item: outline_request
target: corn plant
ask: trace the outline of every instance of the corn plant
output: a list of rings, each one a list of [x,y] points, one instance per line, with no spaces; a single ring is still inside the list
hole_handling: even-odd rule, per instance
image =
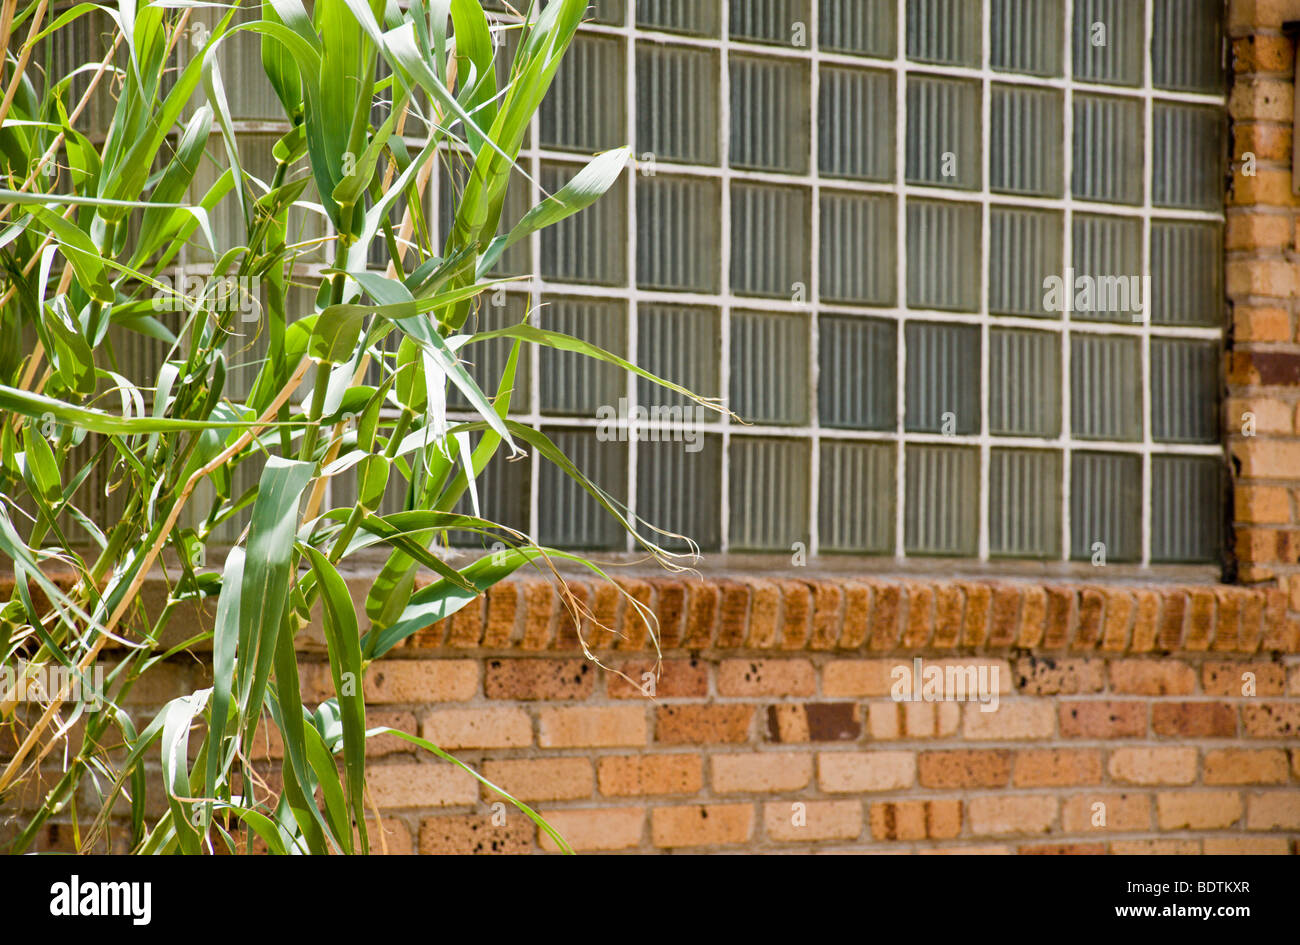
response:
[[[259,843],[273,853],[367,852],[365,738],[365,697],[365,669],[419,629],[448,616],[520,568],[599,567],[481,515],[477,484],[488,464],[531,450],[563,469],[627,527],[649,557],[679,567],[631,514],[584,476],[545,435],[507,416],[525,346],[546,346],[613,363],[685,396],[695,396],[589,343],[524,322],[474,331],[485,295],[501,284],[507,249],[598,200],[628,164],[627,148],[598,154],[572,180],[517,219],[505,219],[507,185],[528,175],[517,159],[527,131],[585,12],[586,0],[554,0],[496,21],[474,0],[328,0],[276,0],[251,6],[173,0],[51,6],[0,0],[4,98],[0,106],[0,257],[3,261],[0,348],[0,546],[15,579],[0,613],[0,658],[9,678],[60,670],[62,683],[33,706],[0,691],[0,730],[13,742],[0,757],[0,815],[13,825],[11,851],[29,850],[50,818],[73,822],[79,847],[186,853],[240,851]],[[222,75],[220,49],[241,35],[259,42],[263,68],[291,130],[274,140],[269,181],[250,173],[252,140],[236,135],[226,91],[249,77]],[[139,727],[121,703],[166,658],[210,648],[212,686],[176,699]],[[336,696],[313,710],[302,703],[297,646],[316,618],[323,629]],[[426,187],[440,162],[465,181],[444,233],[424,213]],[[263,726],[276,728],[285,748],[277,784],[251,762],[253,740]],[[489,341],[509,351],[499,375],[483,389],[466,366]],[[378,555],[363,606],[355,606],[343,576],[347,561]],[[77,47],[71,32],[85,16],[106,22],[104,54]],[[86,695],[106,647],[116,652],[102,701]],[[329,258],[313,300],[301,261],[316,252]],[[355,479],[355,498],[335,508],[329,483]],[[481,538],[482,553],[451,552],[450,534]],[[147,370],[126,354],[133,344],[162,352]],[[452,389],[469,405],[472,422],[448,418]],[[461,762],[411,733],[395,733],[454,764]],[[386,249],[386,272],[366,268],[376,242]],[[150,790],[165,794],[165,813],[148,816]],[[232,234],[212,222],[223,207],[239,224]],[[156,584],[164,589],[149,606],[141,593]],[[537,813],[518,805],[565,848]]]

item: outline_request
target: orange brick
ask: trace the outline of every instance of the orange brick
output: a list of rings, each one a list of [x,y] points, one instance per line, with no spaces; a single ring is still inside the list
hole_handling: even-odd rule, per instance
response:
[[[378,661],[371,665],[365,676],[365,694],[367,703],[381,704],[404,703],[423,703],[443,701],[463,701],[473,698],[478,689],[479,668],[477,660],[401,660],[387,659]],[[330,681],[328,698],[333,697],[333,685]],[[329,670],[325,667],[324,678],[329,679]]]
[[[1239,78],[1234,82],[1229,99],[1229,113],[1234,118],[1287,122],[1291,121],[1293,96],[1290,82],[1276,78]]]
[[[640,705],[599,707],[547,707],[539,710],[539,745],[544,748],[633,746],[646,744],[648,737],[645,709]]]
[[[925,703],[911,702],[895,704],[901,709],[903,733],[910,738],[932,738],[953,735],[957,732],[961,716],[961,707],[955,702]]]
[[[711,757],[712,787],[718,793],[738,793],[795,791],[806,787],[812,780],[812,755],[805,753],[772,752],[768,753],[720,754]]]
[[[446,750],[464,748],[501,748],[529,746],[532,742],[532,723],[527,713],[520,709],[508,708],[482,708],[478,709],[454,709],[435,711],[422,718],[421,736]]]
[[[844,840],[857,838],[862,832],[862,803],[856,800],[848,801],[784,801],[770,802],[764,805],[765,834],[771,839],[783,842],[810,842],[839,839]]]
[[[607,694],[612,698],[646,698],[648,694],[658,699],[701,697],[707,696],[709,667],[705,662],[699,659],[671,659],[662,661],[657,667],[653,660],[627,661],[615,664],[613,668],[631,679],[632,683],[614,673],[606,674]]]
[[[1282,664],[1260,661],[1219,662],[1215,661],[1202,664],[1202,684],[1206,695],[1230,697],[1277,696],[1283,695],[1286,687],[1285,668]]]
[[[1233,749],[1207,751],[1204,761],[1204,782],[1208,785],[1262,784],[1282,784],[1287,782],[1287,754],[1280,749],[1255,750]]]
[[[1246,825],[1248,830],[1284,830],[1293,831],[1300,830],[1300,792],[1287,791],[1250,794],[1248,801]]]
[[[1100,783],[1102,776],[1101,752],[1097,750],[1041,749],[1015,752],[1012,783],[1017,787],[1080,786]]]
[[[969,741],[992,740],[1020,740],[1050,738],[1055,732],[1056,714],[1055,706],[1047,702],[1003,702],[992,712],[983,711],[987,707],[977,704],[967,704],[964,708],[963,737]]]
[[[660,807],[652,809],[651,824],[653,842],[656,847],[669,848],[741,844],[749,840],[753,826],[753,807],[749,804],[712,804],[677,807]]]
[[[942,789],[977,787],[1005,787],[1010,776],[1011,753],[1006,750],[956,750],[921,752],[918,761],[919,783],[924,787]]]
[[[694,794],[702,788],[702,762],[699,756],[692,754],[672,754],[610,757],[600,759],[598,769],[598,782],[601,793],[608,796],[621,796],[667,794]]]
[[[1230,704],[1195,702],[1169,703],[1160,702],[1152,705],[1152,730],[1158,735],[1188,737],[1230,737],[1235,735],[1237,730],[1236,709]]]
[[[831,581],[818,581],[813,583],[814,606],[812,636],[810,642],[810,648],[814,650],[829,650],[835,648],[839,640],[843,618],[845,599],[845,589],[840,583]]]
[[[729,704],[725,705],[682,705],[660,706],[656,708],[656,741],[672,744],[738,743],[748,741],[754,712],[754,706]]]
[[[1098,659],[1061,659],[1050,657],[1036,657],[1031,655],[1017,661],[1015,669],[1015,687],[1021,694],[1036,696],[1101,692],[1105,686],[1105,661]]]
[[[1149,831],[1151,824],[1150,801],[1148,795],[1127,793],[1111,794],[1088,793],[1071,796],[1062,806],[1062,826],[1066,833],[1089,833],[1097,831],[1121,832]]]
[[[1131,659],[1111,662],[1109,669],[1111,687],[1116,693],[1153,696],[1193,694],[1196,686],[1196,675],[1190,665],[1179,661],[1167,659]]]
[[[718,671],[718,691],[720,695],[742,697],[777,696],[809,696],[814,694],[816,683],[813,666],[807,659],[785,659],[752,660],[734,659],[722,661]]]
[[[506,648],[515,636],[518,612],[520,611],[519,598],[519,583],[509,580],[498,583],[488,590],[486,626],[483,641],[484,649]]]
[[[911,786],[916,780],[916,757],[912,752],[896,751],[872,751],[868,752],[820,752],[817,759],[818,782],[822,790],[831,793],[839,793],[896,790]]]
[[[779,586],[775,582],[758,579],[749,579],[747,583],[752,591],[752,604],[750,612],[747,643],[752,648],[766,649],[776,645],[779,629],[778,620],[781,598]]]
[[[1197,752],[1195,748],[1122,748],[1111,753],[1108,770],[1112,779],[1120,783],[1145,785],[1162,784],[1180,785],[1193,783],[1196,779],[1197,765]]]
[[[624,808],[605,808],[589,810],[561,810],[545,812],[544,817],[575,851],[586,850],[617,850],[640,846],[645,820],[645,808],[640,807]],[[537,836],[542,849],[556,853],[559,848],[551,837],[539,826]]]
[[[486,662],[484,688],[486,698],[495,700],[564,700],[588,698],[593,692],[595,680],[594,664],[584,659],[493,659]]]
[[[1233,336],[1238,342],[1261,341],[1287,342],[1292,340],[1291,317],[1285,309],[1270,307],[1258,307],[1239,304],[1233,306]],[[1286,143],[1289,152],[1289,134]]]
[[[1100,738],[1139,737],[1146,734],[1147,704],[1140,702],[1090,701],[1086,702],[1064,702],[1059,704],[1059,719],[1061,736],[1068,737]]]
[[[532,822],[521,812],[507,806],[506,822],[500,825],[494,824],[492,814],[444,815],[421,819],[419,837],[419,852],[424,855],[447,854],[522,854],[533,852],[534,828]],[[378,845],[372,839],[372,848]]]
[[[826,664],[822,671],[823,693],[829,697],[869,697],[890,695],[893,684],[891,672],[895,666],[905,665],[893,660],[836,660]]]
[[[1183,792],[1160,792],[1156,797],[1159,826],[1161,830],[1188,829],[1219,829],[1231,826],[1241,819],[1243,810],[1240,793],[1229,791],[1187,791]]]
[[[997,795],[974,797],[967,802],[967,816],[971,833],[977,836],[1045,833],[1051,830],[1057,819],[1058,803],[1056,798],[1048,796],[1006,796]]]
[[[872,836],[879,840],[951,839],[960,833],[962,822],[961,803],[958,799],[945,800],[889,802],[872,804],[870,810],[870,820]]]
[[[1242,706],[1242,718],[1244,730],[1248,736],[1269,738],[1294,737],[1300,732],[1300,704],[1272,702],[1271,703],[1247,704]]]
[[[1199,840],[1129,840],[1127,841],[1115,841],[1110,844],[1111,853],[1118,855],[1196,855],[1201,853],[1201,845]]]
[[[812,741],[854,741],[861,733],[861,726],[859,705],[849,702],[831,703],[786,703],[768,706],[768,735],[771,740],[782,743],[796,743]]]
[[[552,801],[591,797],[593,788],[592,766],[588,758],[546,758],[545,759],[491,760],[484,762],[481,774],[489,780],[517,799],[525,801]],[[486,799],[494,800],[498,795],[486,786],[482,789]]]
[[[783,649],[803,649],[806,643],[811,629],[812,611],[812,591],[808,584],[796,581],[781,581],[780,585],[783,592],[783,618],[780,645]]]
[[[406,763],[368,766],[367,787],[375,805],[382,810],[405,808],[448,806],[475,803],[478,798],[478,782],[472,775],[462,769],[446,763]]]
[[[1209,855],[1286,855],[1290,853],[1288,838],[1283,837],[1241,837],[1219,836],[1204,839],[1204,854]]]
[[[1017,848],[1017,852],[1022,855],[1101,855],[1106,853],[1105,845],[1101,843],[1094,843],[1090,844],[1042,844],[1022,845]]]

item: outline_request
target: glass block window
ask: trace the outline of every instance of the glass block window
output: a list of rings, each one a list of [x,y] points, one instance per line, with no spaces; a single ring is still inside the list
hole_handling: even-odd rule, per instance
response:
[[[576,334],[704,395],[723,398],[742,421],[699,410],[686,398],[574,354],[526,349],[511,404],[515,417],[556,440],[614,504],[674,535],[642,532],[682,551],[688,535],[705,552],[959,557],[1152,565],[1214,562],[1221,556],[1223,470],[1218,395],[1223,329],[1224,10],[1221,0],[600,0],[593,4],[530,131],[502,217],[503,229],[571,178],[596,151],[631,144],[636,161],[594,207],[511,248],[496,270],[513,281],[478,306],[474,324],[488,328],[524,321]],[[484,508],[558,546],[633,553],[635,545],[592,497],[534,454],[479,482]],[[232,42],[222,64],[239,134],[264,136],[265,156],[248,160],[248,174],[268,182],[276,113],[264,89],[232,82],[249,50]],[[450,144],[420,210],[420,225],[447,228],[462,167]],[[318,277],[326,257],[305,252],[328,234],[309,188],[294,216],[306,284]],[[480,383],[494,390],[510,346],[492,342],[461,353]],[[213,225],[237,233],[243,222],[229,199],[213,212]],[[200,186],[225,169],[216,137]],[[490,5],[500,22],[518,22],[507,4]],[[387,248],[375,246],[370,264],[384,269]]]

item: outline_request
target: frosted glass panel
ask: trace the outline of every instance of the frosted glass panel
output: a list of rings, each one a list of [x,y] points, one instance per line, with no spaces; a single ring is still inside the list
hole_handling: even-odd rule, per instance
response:
[[[824,66],[819,71],[819,168],[823,175],[885,181],[893,180],[895,109],[894,81],[890,73]]]
[[[1152,435],[1157,440],[1180,442],[1217,442],[1219,438],[1218,401],[1220,350],[1216,342],[1152,338],[1150,347]]]
[[[601,406],[617,407],[619,398],[626,396],[625,374],[615,365],[585,357],[577,353],[542,347],[540,354],[541,405],[543,410],[555,413],[595,416]],[[540,312],[541,327],[577,337],[623,356],[627,355],[625,306],[619,302],[566,298],[546,300]]]
[[[895,226],[896,201],[892,196],[823,192],[820,201],[820,294],[823,299],[864,304],[891,305],[896,299]]]
[[[459,358],[466,363],[470,375],[489,397],[496,396],[513,344],[512,339],[500,338],[472,344],[460,349]],[[505,296],[503,305],[494,304],[497,296],[487,295],[484,302],[471,313],[464,326],[466,331],[486,331],[522,324],[528,308],[528,297],[512,293]],[[530,408],[530,358],[528,348],[523,347],[518,360],[510,404],[511,412],[527,412]],[[468,410],[470,405],[455,385],[449,385],[447,401],[450,409]],[[400,340],[400,332],[395,331],[388,337],[391,345]]]
[[[623,549],[626,543],[624,526],[578,483],[548,461],[540,459],[539,490],[545,501],[539,502],[539,535],[541,544],[578,549],[607,550]],[[620,442],[601,442],[593,430],[545,430],[546,434],[567,457],[618,506],[626,504],[627,478],[627,444]]]
[[[717,53],[643,42],[637,42],[637,73],[636,152],[640,156],[650,153],[656,161],[672,161],[713,165],[718,163],[718,92],[719,72]]]
[[[1160,206],[1214,210],[1222,207],[1224,186],[1222,156],[1226,117],[1221,108],[1157,104],[1153,108],[1153,165],[1152,170],[1153,202]]]
[[[1152,309],[1151,318],[1155,324],[1217,326],[1222,324],[1224,316],[1222,280],[1222,231],[1219,223],[1152,222],[1151,231]]]
[[[637,308],[637,363],[647,371],[705,397],[715,397],[719,395],[720,317],[717,309],[642,303]],[[688,406],[694,403],[682,396],[643,379],[638,379],[638,404],[646,405]],[[717,416],[707,413],[705,419],[714,420]]]
[[[1141,296],[1141,283],[1132,281],[1141,275],[1141,223],[1138,219],[1077,214],[1073,218],[1072,267],[1076,276],[1076,286],[1064,286],[1074,319],[1131,322],[1139,310],[1132,289],[1136,286]],[[1082,291],[1077,283],[1079,277],[1085,277]],[[1080,291],[1085,293],[1081,305]]]
[[[1221,92],[1224,86],[1224,71],[1222,63],[1222,33],[1224,5],[1220,0],[1153,0],[1152,68],[1154,85],[1158,88],[1215,93]]]
[[[1188,457],[1154,456],[1152,460],[1152,517],[1151,558],[1157,562],[1208,562],[1217,560],[1220,552],[1224,525],[1222,517],[1223,473],[1222,459],[1214,457]]]
[[[806,299],[809,282],[810,199],[808,190],[766,185],[733,182],[731,198],[731,286],[734,293],[745,295],[762,295],[790,298],[802,289]]]
[[[731,117],[730,162],[733,167],[807,173],[809,160],[810,120],[808,102],[808,68],[806,64],[790,60],[732,55],[729,60]]]
[[[796,37],[796,31],[802,26],[804,33],[804,44],[811,44],[811,37],[807,33],[811,21],[810,12],[810,0],[730,0],[729,21],[730,37],[740,40],[787,45]]]
[[[881,58],[893,58],[895,54],[897,30],[895,24],[896,0],[820,0],[818,45],[824,50],[845,53],[866,55]]]
[[[990,188],[997,191],[1045,196],[1060,196],[1063,187],[1060,145],[1063,127],[1062,96],[1057,91],[994,85],[991,93]]]
[[[896,372],[897,329],[892,321],[823,315],[819,319],[819,419],[822,426],[892,431],[896,426],[897,398]]]
[[[729,545],[736,551],[790,551],[794,543],[807,541],[809,489],[809,445],[807,441],[732,437],[730,449],[729,498]]]
[[[908,182],[966,189],[978,188],[980,180],[980,88],[978,83],[962,80],[909,76],[907,84],[906,151],[906,173]]]
[[[637,516],[656,528],[675,533],[695,541],[701,552],[717,551],[720,546],[721,470],[721,437],[693,432],[691,442],[658,441],[649,443],[642,435],[637,447]],[[681,538],[671,538],[643,528],[644,536],[668,549],[685,551],[689,545]]]
[[[480,517],[527,534],[529,525],[529,505],[531,462],[529,458],[507,460],[507,450],[501,449],[483,472],[476,476],[475,485],[478,496]],[[498,538],[493,536],[466,530],[456,530],[449,533],[449,540],[453,545],[490,550]],[[458,514],[474,515],[472,499],[467,492],[454,508]],[[512,536],[513,543],[519,541]]]
[[[757,423],[802,424],[808,421],[808,320],[805,316],[752,312],[733,312],[731,318],[731,354],[730,407],[745,421]]]
[[[989,484],[989,553],[998,556],[1052,558],[1060,555],[1061,542],[1060,531],[1062,458],[1059,452],[992,449],[990,453]]]
[[[636,0],[635,15],[638,28],[693,34],[704,36],[718,36],[720,20],[719,0]]]
[[[1000,435],[1053,437],[1059,435],[1061,423],[1060,382],[1060,336],[1054,332],[992,329],[990,333],[989,369],[990,373],[989,414],[990,432]]]
[[[980,244],[980,210],[979,205],[907,200],[907,302],[910,307],[975,311],[979,304],[979,257],[969,249]]]
[[[1143,164],[1142,104],[1137,100],[1083,95],[1075,95],[1074,100],[1073,174],[1072,193],[1075,198],[1117,203],[1138,204],[1142,198]]]
[[[990,56],[993,69],[1047,76],[1059,76],[1061,72],[1063,33],[1063,0],[991,0]]]
[[[1142,72],[1142,54],[1144,34],[1144,3],[1133,0],[1075,0],[1072,36],[1073,73],[1076,79],[1109,84],[1133,86],[1140,84]]]
[[[967,555],[975,553],[978,535],[979,500],[978,495],[979,457],[976,449],[933,446],[907,446],[906,451],[905,547],[908,554],[933,555]]]
[[[1127,337],[1071,333],[1071,370],[1072,384],[1071,403],[1072,429],[1075,437],[1087,439],[1136,440],[1141,437],[1142,384],[1139,340]]]
[[[543,277],[550,280],[622,285],[627,283],[626,220],[626,188],[617,181],[601,198],[581,212],[544,229],[541,234],[541,268]],[[546,193],[555,193],[579,170],[579,166],[543,164],[541,178]]]
[[[1059,313],[1044,307],[1044,280],[1050,276],[1062,276],[1063,219],[1059,213],[1016,208],[994,207],[990,209],[989,290],[989,311],[995,314],[1059,317]]]
[[[884,554],[893,552],[895,537],[895,446],[888,444],[823,441],[820,454],[819,517],[819,540],[822,551]]]
[[[1137,561],[1141,551],[1141,459],[1137,455],[1076,452],[1072,458],[1070,514],[1071,518],[1071,558],[1096,561],[1095,556],[1102,553],[1106,562]]]
[[[591,152],[605,150],[626,143],[626,99],[622,91],[625,87],[625,54],[622,40],[579,34],[561,59],[550,89],[541,106],[540,116],[541,141],[544,147]]]
[[[965,434],[978,432],[980,423],[980,371],[981,355],[980,328],[970,325],[949,325],[910,322],[905,329],[906,347],[905,429],[912,432],[941,432]]]
[[[657,175],[637,181],[637,284],[643,288],[716,292],[720,282],[720,261],[717,251],[721,238],[720,197],[721,183],[716,180],[697,178],[677,178]]]
[[[973,66],[978,66],[980,57],[981,15],[981,0],[907,0],[906,13],[907,58],[918,61]]]

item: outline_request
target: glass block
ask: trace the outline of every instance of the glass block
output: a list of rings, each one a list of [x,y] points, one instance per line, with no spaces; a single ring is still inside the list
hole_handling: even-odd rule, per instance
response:
[[[584,22],[590,22],[620,26],[624,25],[626,21],[626,8],[627,0],[591,0]]]
[[[980,245],[981,213],[978,205],[908,199],[907,204],[907,303],[909,307],[974,311],[978,309],[980,288],[979,257],[971,248]]]
[[[637,180],[635,188],[637,203],[637,285],[643,288],[716,293],[720,285],[720,259],[717,251],[721,238],[721,182],[716,179],[657,175]]]
[[[637,516],[653,527],[685,537],[675,539],[643,527],[643,536],[669,550],[684,551],[689,548],[686,537],[695,542],[701,552],[718,551],[721,542],[720,517],[722,481],[721,470],[722,437],[691,431],[689,441],[647,441],[645,433],[640,436],[637,448]]]
[[[581,212],[541,231],[541,272],[546,280],[624,286],[627,282],[627,255],[625,237],[627,231],[626,188],[619,180],[601,198]],[[546,193],[555,193],[582,168],[574,165],[542,164],[541,183]]]
[[[57,33],[42,40],[33,47],[26,73],[41,91],[60,80],[71,76],[61,97],[66,112],[70,115],[89,88],[94,75],[93,69],[73,75],[73,71],[89,61],[102,62],[112,46],[118,28],[105,10],[93,10],[61,26]],[[119,87],[108,72],[96,86],[84,110],[72,126],[86,135],[102,135],[108,127],[116,105],[114,90]],[[19,55],[18,48],[25,40],[30,27],[24,25],[14,31],[10,47],[10,59]],[[110,64],[120,69],[129,67],[124,42]],[[45,72],[45,83],[40,83],[38,70]],[[223,80],[229,74],[223,62]],[[60,156],[61,163],[66,167],[66,160]]]
[[[594,497],[565,471],[543,458],[539,462],[539,495],[545,498],[539,502],[539,542],[544,545],[575,549],[600,550],[623,550],[626,546],[626,528]],[[595,430],[563,430],[549,429],[544,431],[561,452],[622,511],[626,505],[628,458],[626,442],[602,442]]]
[[[989,416],[990,432],[996,435],[1056,437],[1061,429],[1061,352],[1060,337],[1057,333],[993,328],[990,332],[989,397]]]
[[[458,152],[453,152],[440,163],[438,171],[438,220],[443,243],[451,231],[464,185],[472,170]],[[497,235],[506,233],[526,214],[531,204],[531,183],[518,169],[511,169]],[[525,238],[504,252],[491,273],[496,276],[525,275],[532,272],[531,241]],[[580,169],[575,165],[563,165],[554,167],[551,178],[542,177],[557,189]],[[616,201],[620,198],[621,190],[616,183],[607,197]]]
[[[1130,0],[1075,0],[1072,34],[1072,70],[1076,80],[1116,85],[1135,86],[1141,83],[1144,31],[1144,4]]]
[[[968,189],[979,188],[981,173],[980,118],[980,85],[966,80],[918,76],[912,75],[907,81],[906,152],[906,175],[908,183]]]
[[[638,155],[652,154],[653,160],[718,165],[718,96],[719,74],[718,58],[716,52],[639,41],[636,48],[637,76],[636,150]]]
[[[1216,0],[1153,0],[1153,33],[1151,45],[1153,84],[1158,88],[1196,92],[1220,93],[1225,85],[1222,43],[1224,4]]]
[[[790,551],[795,542],[807,543],[809,499],[809,442],[800,440],[733,437],[730,445],[729,494],[729,544],[732,551]]]
[[[804,174],[808,172],[811,126],[808,103],[809,69],[807,63],[791,60],[734,55],[729,58],[730,92],[730,163],[733,167]]]
[[[990,189],[997,191],[1042,196],[1060,196],[1063,188],[1063,171],[1061,163],[1061,145],[1063,130],[1063,98],[1059,91],[996,84],[991,87]]]
[[[820,198],[820,294],[822,299],[871,305],[892,305],[896,298],[896,242],[895,226],[896,202],[894,196],[823,191]]]
[[[467,364],[467,370],[483,392],[490,397],[496,396],[514,341],[508,338],[498,338],[468,345],[460,349],[458,357]],[[485,301],[474,309],[463,327],[463,333],[488,331],[523,324],[530,300],[524,295],[511,293],[504,295],[503,304],[496,304],[499,295],[484,295]],[[530,346],[521,347],[509,406],[512,413],[528,412],[530,408]],[[448,409],[469,410],[471,405],[455,385],[448,385]],[[394,341],[399,340],[400,332],[395,332],[388,337]]]
[[[747,422],[766,424],[803,424],[808,422],[809,379],[808,375],[809,323],[804,315],[736,311],[731,314],[730,394],[729,407]]]
[[[1151,533],[1151,558],[1153,562],[1193,563],[1218,561],[1222,546],[1224,527],[1222,510],[1224,475],[1223,461],[1216,457],[1153,456],[1152,460]]]
[[[636,0],[635,12],[637,28],[655,30],[715,37],[719,35],[720,21],[720,9],[719,0]]]
[[[732,39],[743,41],[784,45],[790,45],[801,38],[805,46],[812,42],[808,32],[810,21],[810,0],[729,0],[729,34]]]
[[[906,7],[907,58],[915,61],[970,66],[980,65],[981,27],[981,0],[907,0]]]
[[[267,77],[262,63],[261,48],[262,38],[260,34],[245,29],[234,32],[228,32],[216,51],[230,116],[234,120],[255,120],[288,121],[287,116]],[[229,27],[233,30],[236,25],[261,21],[260,4],[238,8]],[[224,10],[194,11],[194,15],[210,32],[228,11]],[[207,101],[201,84],[196,94],[203,101]]]
[[[1061,304],[1068,305],[1075,319],[1130,322],[1140,313],[1139,299],[1135,297],[1134,288],[1141,294],[1140,276],[1142,271],[1141,248],[1141,223],[1139,219],[1077,214],[1073,217],[1072,265],[1075,282],[1074,286],[1063,285]],[[1145,305],[1147,300],[1141,297],[1140,304]]]
[[[810,197],[809,190],[734,181],[731,185],[731,289],[737,294],[792,298],[801,294],[806,299],[810,277]]]
[[[1061,551],[1060,533],[1062,461],[1062,453],[1051,451],[996,449],[990,450],[989,485],[989,552],[994,556],[1044,558],[1059,558]]]
[[[991,0],[990,55],[992,69],[1044,76],[1058,76],[1062,74],[1063,0]]]
[[[627,139],[625,83],[626,54],[623,39],[580,34],[574,39],[562,58],[540,110],[540,141],[545,148],[595,152],[623,145]]]
[[[541,407],[544,412],[589,416],[594,417],[598,409],[604,406],[616,407],[620,398],[626,397],[626,374],[615,365],[575,353],[546,347],[541,349],[539,370]],[[574,336],[624,357],[627,353],[627,330],[625,308],[622,302],[576,298],[546,299],[540,310],[540,327]]]
[[[822,66],[819,71],[819,168],[822,175],[892,182],[894,176],[894,148],[895,106],[894,81],[891,73],[856,69]]]
[[[990,208],[989,285],[989,311],[995,314],[1055,317],[1060,315],[1044,306],[1044,282],[1050,276],[1061,277],[1063,254],[1063,221],[1060,213],[997,206]]]
[[[1131,337],[1072,333],[1070,354],[1072,386],[1071,401],[1072,432],[1075,437],[1083,439],[1139,440],[1142,432],[1142,396],[1139,340]]]
[[[819,542],[822,552],[893,553],[895,542],[895,498],[896,448],[893,444],[865,443],[825,440],[821,444],[819,480]]]
[[[1071,457],[1070,515],[1071,519],[1071,558],[1078,560],[1098,560],[1102,553],[1107,563],[1139,560],[1141,553],[1142,484],[1141,459],[1137,454],[1076,452]]]
[[[1151,321],[1156,324],[1218,327],[1224,323],[1224,313],[1222,278],[1222,227],[1216,223],[1153,221],[1151,225]]]
[[[531,469],[531,458],[508,459],[508,449],[498,450],[485,469],[475,477],[475,488],[478,496],[480,517],[526,534],[529,530],[529,512]],[[448,533],[448,543],[457,546],[490,550],[498,538],[469,530],[455,530]],[[471,496],[466,492],[454,508],[458,514],[473,515],[474,511]]]
[[[819,419],[822,426],[854,429],[895,430],[897,419],[897,332],[895,323],[886,320],[824,315],[819,318]]]
[[[720,395],[719,364],[721,355],[720,316],[718,309],[667,304],[641,304],[637,307],[637,364],[656,376],[675,383],[700,396],[715,397]],[[710,412],[701,418],[693,401],[644,379],[637,379],[638,404],[691,408],[696,419],[707,421],[718,419]]]
[[[1074,96],[1073,161],[1072,194],[1075,198],[1114,203],[1138,204],[1142,201],[1143,161],[1142,104],[1136,100],[1078,94]]]
[[[980,425],[980,375],[981,351],[979,326],[909,322],[905,329],[906,346],[905,429],[910,432],[965,434],[978,433]]]
[[[905,552],[915,555],[971,555],[977,552],[979,505],[979,454],[977,449],[926,445],[908,445],[906,449],[906,498],[904,518]]]
[[[1160,441],[1213,443],[1219,441],[1218,402],[1220,359],[1219,345],[1214,341],[1182,340],[1153,338],[1150,343],[1151,375],[1151,417],[1153,438]]]
[[[818,45],[821,50],[891,59],[895,57],[897,32],[896,23],[896,0],[820,0]]]
[[[1226,116],[1221,108],[1178,105],[1161,103],[1153,105],[1153,137],[1152,200],[1156,205],[1192,209],[1216,210],[1222,208],[1224,190],[1222,153]]]

